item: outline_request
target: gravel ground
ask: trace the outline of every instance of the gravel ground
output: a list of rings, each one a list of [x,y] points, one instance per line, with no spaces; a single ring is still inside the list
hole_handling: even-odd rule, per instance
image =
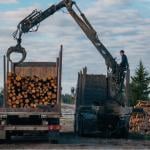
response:
[[[17,149],[50,149],[54,150],[57,149],[59,150],[64,149],[71,150],[78,149],[76,150],[85,149],[89,150],[100,149],[127,149],[125,150],[130,149],[130,150],[134,149],[149,150],[150,148],[150,141],[139,140],[135,140],[111,139],[104,139],[96,138],[90,137],[92,138],[83,137],[85,138],[78,137],[71,133],[62,133],[61,136],[59,144],[52,144],[45,140],[43,140],[44,138],[42,140],[37,138],[30,138],[26,139],[22,138],[16,139],[11,141],[11,143],[1,143],[0,145],[0,149],[12,149],[10,150]]]

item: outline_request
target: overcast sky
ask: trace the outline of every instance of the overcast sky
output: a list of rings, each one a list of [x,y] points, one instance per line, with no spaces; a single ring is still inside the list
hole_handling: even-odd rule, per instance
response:
[[[149,72],[150,70],[150,0],[75,0],[78,4],[96,30],[100,38],[103,43],[108,49],[113,56],[117,58],[118,63],[120,59],[119,53],[120,49],[124,49],[129,59],[130,67],[132,75],[139,61],[141,59]],[[91,43],[86,37],[65,9],[61,11],[57,12],[57,13],[41,23],[38,33],[29,33],[23,36],[23,41],[22,46],[26,48],[27,52],[27,57],[26,61],[55,61],[56,56],[58,56],[60,45],[63,44],[64,46],[63,61],[63,79],[62,83],[63,89],[63,93],[70,92],[71,87],[76,85],[78,72],[85,66],[89,67],[88,68],[88,72],[92,74],[106,74],[106,66],[104,60],[95,48]],[[44,10],[48,8],[51,4],[56,4],[60,0],[0,0],[0,82],[0,86],[4,85],[3,84],[3,56],[6,52],[9,47],[16,44],[11,35],[14,32],[19,21],[25,17],[35,9]]]

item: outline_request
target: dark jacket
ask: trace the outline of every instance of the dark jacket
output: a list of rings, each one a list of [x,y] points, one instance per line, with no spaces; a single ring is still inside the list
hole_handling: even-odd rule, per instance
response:
[[[129,68],[128,59],[126,55],[124,55],[126,54],[122,55],[122,60],[120,64],[120,68],[121,67],[125,69]]]

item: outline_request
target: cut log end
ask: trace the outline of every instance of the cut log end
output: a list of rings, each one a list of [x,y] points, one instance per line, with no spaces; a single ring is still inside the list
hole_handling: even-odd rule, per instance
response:
[[[36,76],[32,77],[23,77],[10,73],[9,72],[7,84],[8,94],[8,99],[7,101],[8,107],[15,108],[37,108],[39,104],[40,105],[51,105],[53,108],[57,102],[57,80],[51,76],[46,77],[48,78],[42,79]]]

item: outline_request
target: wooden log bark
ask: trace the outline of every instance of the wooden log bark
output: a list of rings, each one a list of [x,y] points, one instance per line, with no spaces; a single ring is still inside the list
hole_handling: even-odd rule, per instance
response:
[[[136,110],[141,109],[139,110],[143,109],[143,112],[139,111],[140,112],[133,112],[130,118],[130,123],[129,121],[130,128],[130,132],[133,133],[139,133],[145,135],[150,135],[150,102],[148,101],[139,101],[139,102],[134,108],[138,109]]]

